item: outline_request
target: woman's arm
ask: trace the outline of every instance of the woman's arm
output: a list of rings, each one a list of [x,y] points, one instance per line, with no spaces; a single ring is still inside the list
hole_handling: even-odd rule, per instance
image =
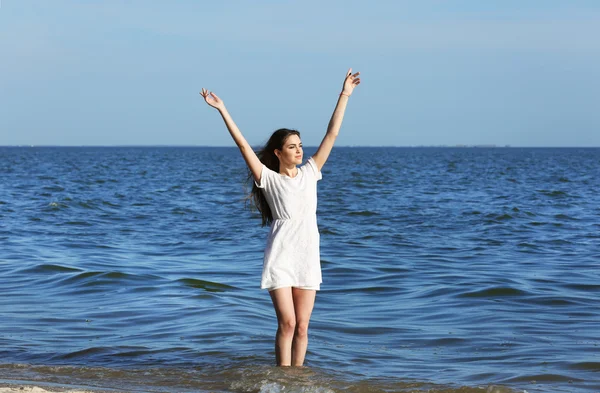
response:
[[[246,140],[228,112],[222,100],[218,97],[213,92],[209,92],[203,88],[201,94],[204,98],[207,104],[217,109],[221,115],[226,125],[228,130],[234,141],[240,150],[246,163],[253,175],[255,180],[260,183],[262,170],[262,163],[257,156],[252,148]]]
[[[339,97],[335,108],[329,123],[326,134],[321,143],[316,153],[312,157],[317,165],[319,170],[323,167],[329,156],[340,130],[348,101],[355,87],[360,83],[359,72],[352,74],[352,69],[350,68],[345,78],[342,92]]]

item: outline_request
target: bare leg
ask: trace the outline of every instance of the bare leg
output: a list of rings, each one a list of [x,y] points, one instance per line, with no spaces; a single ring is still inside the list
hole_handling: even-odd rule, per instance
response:
[[[314,305],[316,294],[316,290],[308,290],[296,288],[292,288],[292,294],[296,320],[294,337],[292,347],[292,366],[301,366],[303,365],[307,349],[308,341],[308,327],[310,318]]]
[[[294,308],[294,301],[292,295],[292,288],[288,287],[276,289],[269,292],[275,309],[278,321],[278,326],[275,343],[276,362],[278,366],[290,366],[292,358],[292,343],[296,326],[296,318]]]

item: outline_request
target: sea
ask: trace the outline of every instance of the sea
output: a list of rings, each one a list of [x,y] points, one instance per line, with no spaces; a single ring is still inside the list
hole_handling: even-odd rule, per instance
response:
[[[263,253],[268,232],[246,199],[249,185],[244,161],[236,147],[27,147],[0,147],[0,384],[31,385],[118,392],[239,392],[366,393],[395,392],[466,393],[600,392],[600,148],[532,148],[334,147],[318,185],[318,211],[323,279],[310,324],[306,368],[275,368],[274,341],[276,318],[268,292],[259,289]],[[317,149],[306,147],[305,160]]]

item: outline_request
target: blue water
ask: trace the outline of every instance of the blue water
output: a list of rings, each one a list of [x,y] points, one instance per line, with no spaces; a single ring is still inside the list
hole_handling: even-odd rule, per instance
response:
[[[0,147],[0,382],[54,383],[130,391],[317,392],[341,391],[360,392],[419,391],[448,392],[600,392],[600,149],[484,148],[334,148],[319,184],[318,214],[324,283],[318,295],[310,326],[307,368],[286,370],[273,367],[276,319],[267,293],[259,289],[262,255],[267,234],[256,213],[245,207],[245,164],[236,148],[114,147]],[[305,159],[315,150],[307,147]]]

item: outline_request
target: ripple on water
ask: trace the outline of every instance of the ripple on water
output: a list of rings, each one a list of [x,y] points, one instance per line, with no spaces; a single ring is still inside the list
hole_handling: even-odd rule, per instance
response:
[[[216,282],[202,280],[189,278],[178,279],[177,281],[185,285],[193,288],[202,289],[209,292],[224,292],[233,290],[237,290],[238,288],[229,285]]]
[[[67,266],[52,264],[41,264],[35,266],[26,268],[20,271],[20,273],[49,273],[53,272],[60,273],[67,273],[78,272],[82,270],[75,267]]]
[[[581,370],[596,372],[600,372],[600,362],[597,362],[592,361],[588,362],[578,362],[569,364],[568,366],[570,369]]]
[[[516,297],[529,296],[530,293],[513,287],[509,287],[495,286],[497,287],[492,287],[464,293],[458,295],[458,297],[473,298],[487,298],[510,297]]]
[[[376,212],[365,210],[363,211],[352,211],[346,214],[349,216],[362,216],[369,217],[378,215],[378,213]]]

